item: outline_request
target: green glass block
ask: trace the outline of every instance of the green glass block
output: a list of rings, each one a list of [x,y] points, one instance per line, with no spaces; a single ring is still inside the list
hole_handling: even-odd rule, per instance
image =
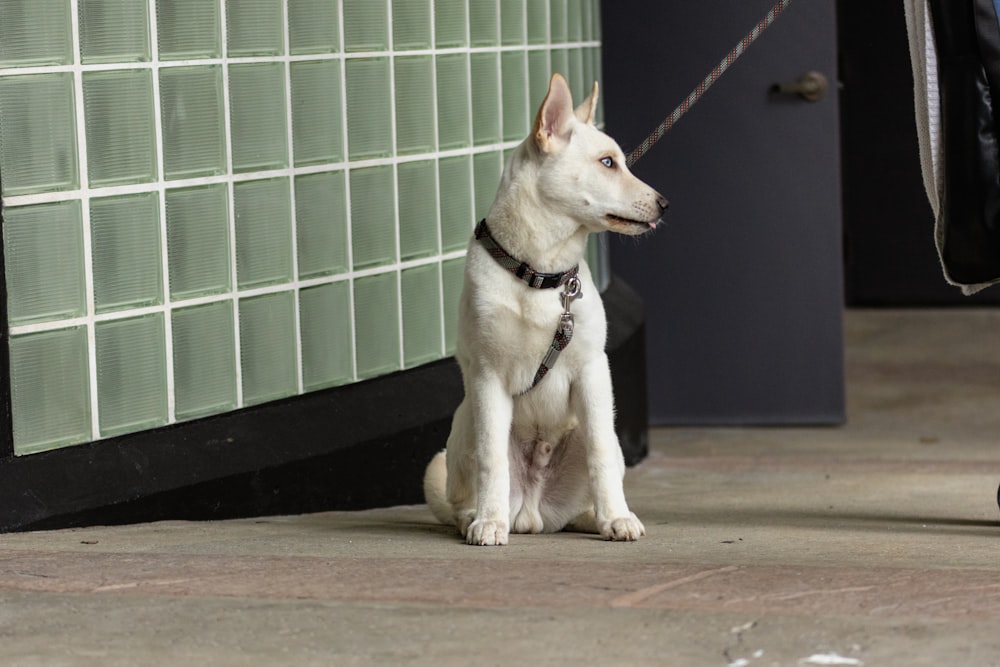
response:
[[[229,200],[226,184],[166,190],[165,200],[170,293],[173,300],[227,292],[231,289],[230,245],[229,236]]]
[[[401,154],[425,153],[434,151],[434,99],[432,93],[434,86],[434,64],[431,56],[417,56],[395,59],[395,84],[396,132],[397,152]]]
[[[286,110],[285,65],[279,62],[229,65],[230,110],[233,169],[236,173],[260,170],[288,167],[287,116]]]
[[[388,264],[395,261],[395,209],[393,179],[393,170],[390,165],[353,170],[350,174],[353,264],[355,269],[359,269]]]
[[[343,137],[340,62],[333,60],[316,61],[298,61],[290,64],[290,85],[292,105],[293,149],[295,166],[302,166],[343,161]]]
[[[237,273],[239,287],[243,289],[292,281],[293,277],[292,255],[291,199],[289,178],[282,177],[273,179],[238,182],[233,185]]]
[[[175,415],[179,421],[229,411],[237,407],[236,375],[236,357],[234,337],[233,302],[228,300],[174,310],[171,317],[172,327]]]
[[[446,48],[463,47],[467,45],[467,24],[468,0],[435,0],[434,18],[435,22],[435,42],[437,48]]]
[[[402,261],[436,254],[438,249],[438,212],[437,199],[434,195],[437,187],[436,167],[433,161],[416,162],[399,164],[397,168],[398,196],[400,216],[400,252]]]
[[[152,80],[151,71],[146,69],[84,72],[82,85],[84,101],[87,148],[88,180],[92,188],[155,181],[157,176]]]
[[[393,22],[393,46],[395,50],[424,49],[431,49],[431,28],[433,11],[431,0],[392,0]]]
[[[502,154],[498,151],[473,155],[474,171],[475,220],[479,220],[487,216],[491,205],[496,194],[502,171]]]
[[[527,22],[527,39],[528,43],[534,45],[547,44],[549,40],[549,35],[548,6],[549,0],[526,0]]]
[[[595,18],[595,6],[592,0],[582,0],[580,3],[580,41],[589,42],[594,40],[594,22],[599,19],[599,13],[596,20]]]
[[[346,52],[365,52],[384,51],[388,49],[388,7],[385,0],[342,0],[343,5],[342,9],[343,13],[345,48]]]
[[[443,262],[441,267],[445,333],[445,352],[451,356],[456,350],[459,305],[464,281],[465,257]]]
[[[583,16],[589,4],[586,0],[582,1],[578,0],[573,2],[567,2],[567,10],[566,14],[567,26],[567,41],[572,42],[580,42],[583,38]]]
[[[496,2],[479,1],[469,3],[469,25],[471,46],[476,47],[496,46],[499,42],[499,28]]]
[[[94,298],[96,312],[100,313],[128,308],[161,304],[163,299],[163,287],[161,267],[160,220],[159,195],[155,192],[104,198],[90,199],[90,216]]]
[[[520,51],[508,51],[501,54],[502,77],[502,90],[501,101],[503,109],[502,125],[503,129],[503,138],[508,141],[524,139],[529,133],[529,122],[533,122],[527,101],[528,71],[526,52]]]
[[[591,75],[588,79],[599,82],[603,80],[602,75],[602,59],[600,46],[590,49],[591,67]],[[599,96],[597,108],[595,116],[595,123],[602,126],[604,122],[604,111],[603,96]]]
[[[437,81],[438,137],[438,149],[445,150],[470,146],[471,118],[468,102],[470,93],[469,88],[468,55],[461,53],[440,55],[436,57]]]
[[[568,54],[566,49],[552,49],[550,56],[551,62],[551,68],[552,72],[558,72],[567,78],[569,74],[568,70],[569,68]]]
[[[269,56],[280,55],[284,53],[283,9],[281,0],[226,0],[227,53],[229,57],[260,56]]]
[[[217,58],[222,56],[221,18],[220,7],[218,1],[206,2],[202,0],[156,0],[158,56],[160,60],[169,60],[211,58]]]
[[[72,64],[73,56],[69,0],[34,1],[5,3],[0,21],[0,67]]]
[[[392,153],[391,120],[392,113],[389,60],[385,58],[362,58],[346,60],[346,83],[349,156],[353,160],[388,156]]]
[[[241,360],[243,393],[243,401],[246,406],[297,394],[297,350],[295,334],[295,307],[294,292],[289,291],[241,299],[239,303]]]
[[[594,67],[593,51],[598,47],[585,47],[581,49],[582,55],[582,68],[583,72],[582,76],[585,87],[585,96],[589,96],[591,90],[596,78]],[[598,102],[600,103],[602,95],[599,95]]]
[[[567,0],[550,0],[550,43],[563,43],[567,41],[568,33]]]
[[[160,101],[162,121],[164,173],[166,180],[225,174],[227,170],[227,158],[223,109],[223,85],[222,70],[220,66],[166,67],[160,70]]]
[[[607,238],[607,234],[592,234],[588,237],[588,241],[586,249],[586,260],[591,270],[594,281],[599,291],[603,292],[607,288],[609,280],[609,266]]]
[[[147,316],[101,322],[95,324],[95,353],[97,372],[98,411],[100,434],[105,437],[152,428],[166,423],[168,419],[167,408],[166,363],[163,314],[158,313]]]
[[[566,74],[568,83],[569,83],[574,101],[578,103],[590,95],[593,79],[588,86],[586,79],[586,73],[584,65],[584,50],[580,48],[567,49],[567,56],[568,66]]]
[[[295,55],[339,52],[340,47],[339,7],[335,0],[290,0],[287,4],[289,31],[290,53]]]
[[[550,80],[553,70],[550,63],[550,54],[548,50],[537,50],[528,52],[528,100],[529,106],[533,114],[539,108],[547,93]],[[535,118],[531,118],[532,124]]]
[[[82,219],[80,201],[75,200],[55,203],[5,208],[4,213],[3,235],[7,291],[7,313],[9,325],[13,325],[83,316],[86,311]]]
[[[83,326],[11,337],[9,343],[12,426],[15,453],[21,455],[89,441],[92,437],[87,329]]]
[[[348,268],[347,250],[348,246],[345,173],[341,171],[296,176],[295,181],[295,210],[299,277],[303,279],[345,272]]]
[[[601,0],[590,0],[592,5],[591,13],[593,17],[592,28],[592,33],[590,37],[591,41],[601,42],[602,38],[601,13],[600,9],[601,5]]]
[[[404,365],[408,368],[440,358],[442,354],[441,284],[438,263],[405,270],[401,272],[401,298],[404,356]]]
[[[84,0],[78,6],[80,47],[83,64],[150,61],[149,23],[147,13],[148,3],[131,0]]]
[[[500,114],[498,57],[497,53],[474,53],[470,55],[473,141],[476,145],[496,143],[500,141]]]
[[[76,189],[79,184],[73,75],[69,73],[56,73],[0,77],[0,166],[2,194],[8,196],[49,191],[62,191]]]
[[[356,279],[354,285],[354,301],[356,336],[357,379],[365,379],[400,370],[399,307],[396,272]]]
[[[506,45],[515,45],[524,44],[526,39],[525,32],[525,7],[524,0],[501,0],[501,44]]]
[[[305,390],[309,391],[344,384],[353,378],[353,351],[351,321],[350,284],[346,281],[302,289],[299,294],[303,385]]]
[[[473,202],[471,157],[466,155],[447,158],[442,158],[439,162],[439,193],[441,224],[441,237],[442,253],[466,248],[475,224],[478,220],[474,216]]]

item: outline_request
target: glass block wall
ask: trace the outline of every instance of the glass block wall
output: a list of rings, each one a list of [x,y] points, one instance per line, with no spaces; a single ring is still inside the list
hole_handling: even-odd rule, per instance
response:
[[[564,72],[579,100],[600,73],[599,0],[3,0],[0,4],[0,183],[15,454],[25,454],[162,426],[409,368],[447,356],[455,349],[455,317],[467,239],[492,200],[506,154],[526,136],[552,71]]]

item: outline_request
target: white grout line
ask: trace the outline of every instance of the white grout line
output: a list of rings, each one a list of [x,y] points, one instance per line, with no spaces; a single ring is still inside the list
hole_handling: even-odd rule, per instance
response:
[[[440,157],[434,157],[434,190],[435,210],[438,295],[439,329],[439,355],[444,358],[447,354],[447,343],[446,338],[447,324],[445,316],[445,310],[443,268],[441,258],[443,242],[440,189],[441,185],[440,168]],[[440,134],[439,112],[437,90],[437,59],[432,57],[431,75],[432,95],[431,94],[433,134],[432,138],[434,147],[439,147]],[[436,44],[436,22],[432,13],[429,26],[430,32],[429,40],[432,47]]]
[[[233,162],[231,112],[231,100],[229,84],[228,45],[227,3],[223,1],[220,4],[220,24],[222,31],[221,46],[223,55],[222,68],[224,145],[226,149],[226,175],[222,177],[220,182],[225,182],[227,189],[229,228],[230,292],[229,297],[232,302],[235,369],[236,409],[244,407],[243,388],[242,355],[240,328],[239,287],[238,283],[234,193]]]
[[[169,251],[167,243],[166,214],[166,207],[163,184],[163,175],[165,171],[159,84],[158,80],[159,64],[159,46],[156,38],[157,30],[156,0],[148,0],[148,7],[150,48],[152,56],[151,69],[155,151],[157,167],[157,179],[159,230],[161,283],[163,310],[165,370],[165,377],[167,404],[167,423],[174,423],[176,419],[176,409],[173,332],[171,314],[171,300],[169,280]]]
[[[157,192],[164,190],[274,178],[359,169],[400,164],[507,150],[521,144],[521,139],[453,149],[385,158],[368,158],[360,160],[267,170],[162,181],[158,183],[141,183],[101,187],[93,191],[95,196],[111,196]],[[45,192],[3,197],[5,208],[80,199],[79,190],[73,191]]]
[[[295,180],[292,174],[286,177],[289,189],[290,225],[292,262],[293,300],[293,321],[296,368],[296,394],[304,393],[303,348],[301,334],[300,289],[299,277],[297,223]],[[285,95],[285,117],[286,122],[288,163],[294,173],[295,162],[294,147],[293,109],[291,63],[291,37],[287,2],[282,3],[284,49]]]
[[[351,355],[351,381],[355,383],[358,379],[357,328],[355,293],[355,284],[353,248],[353,208],[351,192],[351,170],[344,170],[345,211],[346,241],[347,246],[348,288],[349,324]],[[349,160],[350,150],[347,109],[347,82],[346,59],[340,58],[340,87],[342,150],[345,161]],[[343,0],[336,0],[338,7],[339,48],[343,51],[346,47],[343,4]]]
[[[91,425],[91,436],[94,441],[100,438],[98,382],[98,371],[96,357],[95,307],[94,280],[92,257],[92,241],[89,204],[90,200],[88,162],[83,85],[83,73],[81,48],[78,0],[71,0],[70,16],[74,64],[70,67],[73,74],[74,87],[78,169],[80,184],[77,196],[72,198],[80,201],[83,246],[84,282],[86,305],[86,315],[78,320],[78,326],[85,326],[88,343],[88,357]]]
[[[311,54],[287,55],[288,61],[337,60],[362,59],[394,56],[409,56],[484,53],[511,51],[540,51],[554,49],[594,48],[602,46],[600,41],[578,41],[538,44],[452,47],[388,51],[319,53]],[[51,65],[34,65],[19,67],[0,67],[0,76],[15,76],[32,74],[83,71],[99,71],[152,68],[152,62],[118,62],[106,63]],[[285,56],[243,56],[229,57],[220,58],[204,58],[169,60],[160,61],[159,68],[182,67],[196,65],[215,65],[238,64],[271,63]],[[222,17],[223,32],[225,33],[224,7],[220,13]],[[155,37],[151,30],[151,39]]]
[[[397,114],[395,70],[397,58],[393,55],[388,58],[389,68],[390,122],[390,143],[393,155],[398,154],[398,131],[396,119]],[[402,270],[396,270],[396,281],[398,360],[397,367],[401,369],[406,368],[404,332],[404,318],[402,288]],[[401,261],[401,253],[398,163],[394,163],[392,171],[393,193],[395,203],[394,210],[394,257],[397,264]],[[392,8],[390,2],[384,1],[384,8],[386,19],[386,30],[390,53],[393,53],[394,41]]]
[[[475,146],[474,138],[475,134],[474,125],[474,110],[472,96],[472,67],[471,58],[468,54],[464,59],[466,71],[466,78],[468,131],[467,138],[468,146]],[[470,202],[470,209],[473,213],[472,220],[468,221],[468,232],[472,233],[477,223],[475,205],[476,201],[475,194],[475,162],[471,155],[467,161],[468,167],[470,188],[467,194]],[[467,4],[465,15],[465,45],[471,45],[471,12]]]
[[[171,310],[186,308],[231,300],[235,298],[247,298],[289,291],[289,283],[281,283],[230,292],[180,299],[167,304],[147,306],[118,311],[113,311],[87,316],[14,325],[10,327],[10,335],[15,336],[64,329],[69,327],[85,325],[92,322],[101,322],[159,313],[166,313]],[[299,280],[295,283],[299,289],[303,289],[336,283],[351,282],[359,278],[365,278],[445,262],[464,257],[467,252],[463,249],[396,263],[344,272],[332,275]]]

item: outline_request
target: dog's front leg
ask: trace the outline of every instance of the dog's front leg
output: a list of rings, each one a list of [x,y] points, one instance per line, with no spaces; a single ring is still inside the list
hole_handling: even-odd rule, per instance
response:
[[[598,532],[607,540],[624,541],[633,541],[645,534],[645,528],[628,506],[623,490],[624,460],[614,426],[614,403],[610,372],[606,355],[602,355],[586,365],[573,389],[575,407],[578,413],[586,449],[588,469]]]
[[[472,404],[477,468],[477,502],[476,517],[469,526],[466,535],[466,543],[476,545],[504,545],[508,543],[510,511],[510,476],[508,452],[513,411],[513,400],[497,377],[480,377],[470,388],[474,393]]]

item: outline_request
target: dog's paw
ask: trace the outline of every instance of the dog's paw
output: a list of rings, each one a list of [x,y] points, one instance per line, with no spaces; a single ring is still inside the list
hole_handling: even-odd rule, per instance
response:
[[[620,517],[601,523],[600,530],[600,534],[605,540],[614,541],[635,541],[646,534],[645,528],[633,512],[628,517]]]
[[[481,520],[477,519],[469,525],[466,535],[466,542],[471,545],[494,546],[506,545],[508,543],[509,529],[507,522],[496,520]]]

